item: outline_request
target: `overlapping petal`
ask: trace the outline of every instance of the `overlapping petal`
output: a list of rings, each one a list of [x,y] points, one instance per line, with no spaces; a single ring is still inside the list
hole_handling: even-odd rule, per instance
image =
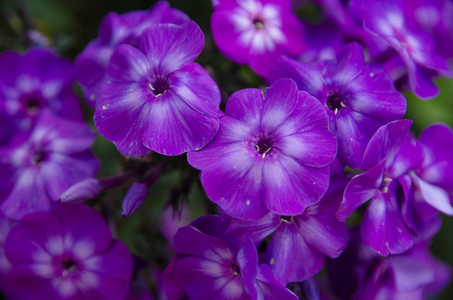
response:
[[[306,280],[321,270],[324,263],[324,256],[316,250],[311,248],[306,242],[302,236],[295,222],[290,222],[281,226],[274,235],[267,249],[267,262],[278,280],[284,284],[292,281],[297,282]]]
[[[385,193],[379,192],[371,201],[364,216],[361,227],[361,235],[363,243],[383,256],[387,256],[390,254],[399,254],[404,252],[412,247],[414,243],[410,230],[405,223],[403,219],[395,196],[391,193]]]

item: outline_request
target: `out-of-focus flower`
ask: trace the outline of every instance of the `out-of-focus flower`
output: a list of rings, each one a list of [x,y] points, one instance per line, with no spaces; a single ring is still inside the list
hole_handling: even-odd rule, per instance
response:
[[[416,245],[410,250],[402,254],[383,257],[378,255],[360,243],[359,233],[355,231],[348,247],[338,259],[328,261],[328,268],[331,285],[336,294],[342,299],[358,300],[363,299],[384,299],[388,300],[409,299],[429,299],[434,296],[447,286],[451,277],[451,271],[448,266],[434,257],[429,251],[429,243],[424,242]]]
[[[215,82],[199,64],[192,62],[202,50],[205,36],[195,22],[189,21],[180,26],[172,24],[160,24],[148,27],[137,41],[137,48],[127,44],[118,46],[112,56],[108,67],[106,79],[98,98],[94,118],[96,126],[101,134],[116,145],[117,149],[125,155],[138,156],[154,151],[166,155],[176,155],[203,147],[213,138],[219,127],[218,117],[224,114],[218,108],[221,99],[219,90]]]
[[[0,55],[0,144],[4,144],[11,140],[15,135],[31,131],[36,121],[44,109],[48,109],[58,116],[82,122],[82,111],[76,95],[71,89],[74,82],[74,71],[70,62],[57,56],[52,50],[41,48],[37,48],[28,51],[24,55],[14,52],[5,52]]]
[[[345,37],[337,28],[333,23],[327,21],[320,24],[313,25],[307,22],[303,23],[305,30],[305,38],[306,48],[297,58],[297,60],[307,64],[316,61],[322,61],[335,60],[338,54],[345,42]],[[270,75],[272,76],[272,71]]]
[[[283,54],[294,57],[301,53],[305,48],[303,40],[303,31],[301,23],[291,8],[291,1],[287,0],[221,0],[214,2],[214,12],[211,18],[211,26],[214,40],[222,53],[228,58],[240,64],[247,64],[260,75],[266,77],[275,61]]]
[[[276,82],[267,89],[265,98],[259,89],[246,89],[237,92],[230,97],[226,106],[226,116],[221,118],[219,133],[203,150],[188,152],[188,160],[191,165],[201,170],[201,181],[210,199],[222,207],[229,216],[248,219],[259,219],[270,211],[280,215],[300,215],[307,206],[318,201],[327,189],[330,175],[328,164],[334,159],[336,152],[336,142],[333,134],[329,131],[327,115],[319,101],[305,92],[299,92],[295,83],[288,78]]]
[[[83,88],[85,97],[89,105],[94,107],[96,102],[97,94],[105,79],[108,63],[112,54],[117,46],[121,44],[128,44],[135,45],[145,29],[152,25],[162,23],[171,23],[179,25],[191,19],[179,10],[170,8],[168,3],[164,1],[159,1],[146,11],[134,11],[119,15],[114,12],[109,13],[102,21],[99,30],[99,36],[88,44],[84,50],[76,57],[75,64],[76,76]]]
[[[174,237],[179,228],[189,225],[190,221],[190,211],[188,205],[183,202],[179,202],[177,207],[175,208],[171,206],[166,207],[162,213],[159,223],[159,227],[160,231],[167,241],[171,247],[173,244]]]
[[[432,35],[422,29],[412,17],[407,15],[403,0],[381,0],[379,1],[372,1],[363,6],[363,18],[365,28],[372,34],[381,38],[398,53],[398,56],[390,61],[391,64],[396,64],[395,60],[400,60],[407,70],[408,77],[410,86],[416,95],[423,99],[427,99],[432,98],[438,95],[439,91],[437,87],[432,81],[435,76],[441,75],[453,77],[453,70],[446,59],[437,53],[436,41]]]
[[[342,48],[335,60],[321,61],[314,63],[310,66],[285,57],[279,59],[272,70],[270,77],[271,82],[281,78],[291,78],[297,83],[299,90],[307,91],[312,95],[318,98],[323,105],[329,117],[331,131],[335,134],[338,144],[338,158],[342,163],[355,168],[361,163],[365,149],[369,141],[378,128],[392,121],[397,120],[403,116],[406,110],[406,101],[403,95],[396,90],[391,79],[380,65],[373,63],[365,63],[362,46],[357,43],[350,43]]]
[[[84,123],[72,121],[55,117],[52,113],[47,110],[41,113],[32,132],[28,135],[19,135],[9,146],[0,148],[0,182],[0,193],[1,211],[10,218],[20,219],[24,215],[31,212],[49,210],[60,198],[61,193],[74,184],[85,179],[94,177],[98,168],[98,161],[89,148],[90,148],[95,136],[90,127]]]
[[[12,228],[5,242],[6,257],[13,266],[8,274],[10,280],[8,286],[5,290],[8,299],[105,299],[124,299],[128,291],[130,278],[132,271],[132,261],[131,256],[126,246],[117,240],[113,240],[108,226],[100,214],[96,211],[81,204],[66,204],[58,206],[51,211],[31,213],[25,216],[16,226]]]
[[[402,205],[402,210],[405,221],[419,239],[425,240],[430,239],[437,233],[441,226],[442,222],[439,215],[439,212],[449,215],[453,215],[453,208],[451,205],[451,193],[453,189],[452,179],[453,175],[453,158],[451,154],[453,150],[453,130],[446,125],[438,123],[430,126],[423,130],[418,141],[413,137],[407,137],[400,148],[394,160],[396,164],[403,165],[405,161],[413,160],[413,156],[418,157],[419,164],[398,178],[398,182],[402,187],[404,194]]]

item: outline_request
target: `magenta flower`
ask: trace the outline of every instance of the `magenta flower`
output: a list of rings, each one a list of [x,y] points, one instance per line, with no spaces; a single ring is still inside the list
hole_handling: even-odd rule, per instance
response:
[[[57,118],[48,111],[43,111],[30,135],[20,136],[7,147],[0,148],[0,193],[1,211],[10,218],[19,219],[24,215],[31,212],[49,210],[60,198],[61,193],[74,184],[85,179],[94,177],[98,168],[98,162],[89,148],[90,148],[95,136],[90,127],[83,123]]]
[[[214,12],[211,18],[211,26],[214,40],[222,53],[228,58],[235,62],[242,64],[247,64],[260,75],[266,77],[275,61],[282,55],[295,56],[301,53],[304,49],[302,25],[291,8],[291,0],[236,0],[232,1],[226,0],[219,0],[214,6]]]
[[[32,49],[23,55],[13,52],[5,52],[0,55],[0,144],[9,141],[14,135],[31,131],[36,121],[43,110],[48,109],[58,116],[78,121],[82,121],[82,111],[76,95],[71,89],[74,82],[74,71],[70,62],[57,56],[54,52],[48,49]]]
[[[106,80],[96,104],[94,119],[97,128],[104,137],[113,142],[122,154],[133,156],[143,155],[152,151],[167,155],[176,155],[203,147],[213,138],[219,127],[218,117],[224,114],[218,108],[220,101],[220,93],[215,82],[199,64],[192,62],[202,50],[204,41],[203,33],[195,23],[191,21],[180,26],[172,24],[160,24],[149,27],[137,41],[137,48],[126,44],[118,46],[113,54],[108,67]]]
[[[129,282],[132,271],[132,258],[126,246],[119,241],[113,240],[108,226],[100,214],[96,211],[81,204],[71,205],[63,204],[51,211],[28,214],[12,229],[5,242],[6,257],[13,266],[8,274],[10,284],[5,290],[8,299],[106,299],[124,299],[129,287]]]
[[[219,132],[205,148],[188,153],[188,160],[191,165],[201,170],[201,181],[209,198],[223,208],[227,214],[238,218],[255,219],[262,217],[270,211],[280,215],[297,215],[302,213],[307,206],[318,201],[327,189],[330,175],[328,164],[334,159],[336,152],[336,142],[333,134],[329,132],[327,115],[319,101],[305,92],[299,92],[295,83],[287,78],[276,82],[266,90],[266,97],[259,89],[246,89],[237,92],[230,97],[226,106],[226,116],[221,118]]]
[[[94,107],[98,93],[105,79],[108,64],[111,56],[117,46],[121,44],[128,44],[135,45],[144,30],[149,27],[155,24],[164,23],[182,24],[191,19],[179,10],[170,8],[169,4],[164,1],[159,1],[146,11],[134,11],[119,15],[114,12],[107,14],[100,25],[98,38],[90,42],[86,47],[77,57],[74,64],[77,78],[81,84],[86,99],[89,105]]]

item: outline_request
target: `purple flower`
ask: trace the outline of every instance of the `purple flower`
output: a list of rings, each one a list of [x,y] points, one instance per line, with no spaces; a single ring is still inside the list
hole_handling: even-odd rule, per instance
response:
[[[228,241],[218,236],[226,229],[220,218],[213,216],[208,216],[195,221],[192,225],[179,229],[174,239],[174,247],[177,254],[164,273],[164,285],[169,299],[181,299],[184,294],[190,299],[265,299],[298,299],[295,295],[288,290],[275,278],[267,265],[258,265],[258,255],[255,247],[250,239],[245,240],[243,246],[238,249],[234,248]]]
[[[188,160],[191,165],[201,170],[201,179],[204,189],[211,200],[221,206],[227,214],[237,218],[254,219],[261,218],[270,211],[280,215],[297,215],[302,213],[307,206],[318,201],[327,189],[330,171],[328,165],[335,157],[336,141],[329,131],[326,113],[320,103],[306,92],[299,92],[294,81],[287,79],[276,82],[266,90],[266,97],[259,89],[247,89],[236,92],[229,99],[226,106],[226,116],[221,118],[219,131],[215,138],[203,149],[188,153]]]
[[[48,49],[32,49],[23,55],[13,52],[5,52],[0,55],[0,144],[7,143],[14,135],[26,132],[30,132],[39,116],[44,109],[49,109],[55,114],[65,118],[82,121],[82,111],[76,95],[72,90],[74,79],[73,69],[70,62],[57,56],[54,52]]]
[[[343,221],[362,204],[371,199],[364,216],[361,226],[361,235],[363,243],[380,254],[386,256],[390,253],[397,254],[404,252],[413,246],[414,242],[410,230],[404,221],[397,197],[397,178],[413,165],[418,163],[417,157],[403,165],[392,165],[395,155],[407,134],[412,122],[408,120],[400,120],[381,127],[372,138],[365,152],[364,159],[359,167],[368,171],[354,177],[348,184],[344,192],[344,198],[336,215],[339,220]]]
[[[331,131],[335,133],[338,143],[338,157],[340,161],[354,168],[360,164],[366,147],[369,141],[378,128],[403,116],[406,110],[406,100],[395,88],[391,79],[379,64],[365,63],[362,47],[357,43],[350,43],[342,48],[336,60],[318,62],[312,67],[285,57],[279,59],[272,70],[270,78],[271,82],[283,78],[292,78],[297,84],[299,89],[307,91],[321,101],[329,117]]]
[[[361,244],[358,234],[353,234],[353,238],[348,247],[338,259],[328,261],[328,268],[331,284],[336,294],[342,299],[356,300],[361,299],[386,299],[390,300],[407,299],[430,299],[447,286],[451,277],[450,267],[433,257],[429,250],[429,243],[419,243],[410,250],[402,254],[385,257],[377,255]]]
[[[132,261],[131,256],[125,245],[118,241],[113,240],[108,226],[104,220],[98,212],[81,204],[71,205],[64,204],[49,212],[38,212],[26,215],[16,226],[12,228],[5,242],[6,255],[12,266],[8,274],[10,282],[6,290],[9,299],[60,299],[124,299],[128,290],[130,277],[132,272]]]
[[[19,219],[25,214],[36,211],[49,210],[55,202],[59,200],[61,193],[74,184],[85,179],[94,177],[98,167],[98,161],[89,149],[95,136],[90,127],[83,123],[57,118],[47,110],[42,112],[33,130],[30,135],[20,136],[7,147],[0,148],[0,191],[1,211],[11,218]]]
[[[430,178],[429,173],[422,173],[432,166],[452,165],[452,160],[445,155],[453,150],[453,132],[449,127],[438,125],[430,127],[422,135],[423,146],[412,137],[406,135],[411,122],[406,120],[400,120],[380,128],[369,144],[360,168],[368,171],[354,177],[345,189],[343,201],[337,213],[337,218],[344,221],[352,212],[362,204],[371,199],[364,216],[361,226],[361,235],[363,243],[382,255],[399,254],[411,248],[415,241],[431,238],[440,228],[439,211],[449,215],[453,215],[453,210],[448,192],[440,186],[443,181],[437,182],[432,178],[434,185],[422,178]],[[439,159],[434,161],[432,153],[439,153]],[[445,170],[441,167],[438,171],[449,174],[450,170]],[[440,178],[436,173],[435,177]]]
[[[146,11],[134,11],[119,15],[114,12],[109,13],[102,21],[99,30],[99,36],[88,44],[84,50],[76,57],[75,64],[76,76],[82,87],[88,104],[94,107],[97,95],[104,80],[110,58],[116,47],[121,44],[128,44],[135,45],[145,29],[155,24],[162,23],[171,23],[179,25],[190,20],[189,17],[179,10],[170,8],[168,3],[164,1],[159,1]]]
[[[304,49],[302,25],[291,8],[291,1],[287,0],[219,0],[214,6],[214,12],[211,18],[211,26],[214,40],[222,53],[227,57],[235,62],[242,64],[247,64],[260,75],[266,77],[275,61],[282,55],[295,56],[301,53]]]
[[[453,130],[445,124],[439,123],[430,126],[423,130],[419,137],[420,143],[423,148],[424,158],[422,166],[416,171],[416,174],[425,181],[442,188],[447,191],[453,191],[453,159],[451,153],[453,150]]]
[[[137,41],[137,48],[126,44],[118,46],[112,56],[108,67],[106,80],[97,100],[94,121],[100,133],[115,144],[118,150],[125,155],[138,156],[154,151],[166,155],[178,155],[190,150],[201,148],[213,138],[219,127],[218,117],[223,114],[218,108],[220,101],[220,93],[215,82],[199,64],[192,62],[202,50],[204,41],[203,33],[195,23],[191,21],[179,26],[172,24],[160,24],[152,26],[143,31],[142,36]]]
[[[306,208],[303,214],[296,216],[279,216],[271,213],[258,220],[244,220],[232,218],[225,233],[224,237],[231,241],[235,245],[240,245],[245,239],[250,238],[258,246],[268,236],[274,233],[266,251],[266,261],[278,280],[284,284],[291,282],[300,282],[308,279],[317,273],[323,268],[325,255],[333,258],[338,257],[347,245],[349,236],[346,225],[336,220],[335,214],[342,199],[343,191],[348,179],[343,175],[337,175],[331,179],[330,187],[321,201]]]
[[[396,156],[394,161],[406,161],[415,154],[418,156],[419,163],[411,170],[397,180],[402,187],[404,194],[402,205],[403,216],[406,222],[419,238],[426,239],[432,238],[440,228],[442,222],[439,216],[439,211],[449,215],[453,215],[453,208],[451,204],[450,195],[453,190],[453,186],[451,181],[452,175],[453,160],[451,156],[451,151],[453,151],[453,130],[444,124],[434,124],[425,129],[420,136],[420,142],[418,142],[412,137],[406,139]],[[412,147],[407,144],[411,143]]]
[[[453,71],[447,60],[436,52],[436,43],[432,35],[425,31],[414,21],[412,17],[407,15],[404,5],[404,1],[384,0],[367,3],[363,8],[364,27],[372,34],[382,39],[400,55],[397,59],[401,59],[406,67],[410,86],[416,95],[423,99],[434,98],[439,92],[437,86],[433,83],[432,78],[437,74],[453,77]]]

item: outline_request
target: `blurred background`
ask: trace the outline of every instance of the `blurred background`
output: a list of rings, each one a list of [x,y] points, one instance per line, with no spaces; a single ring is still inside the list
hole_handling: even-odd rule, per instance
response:
[[[24,52],[30,44],[24,33],[28,30],[33,29],[40,33],[41,42],[53,48],[62,56],[72,60],[81,52],[89,41],[97,37],[99,24],[104,16],[111,11],[122,13],[134,10],[146,10],[157,1],[129,0],[0,0],[0,51],[12,50]],[[117,236],[127,244],[131,252],[141,257],[157,268],[162,268],[162,261],[168,261],[168,246],[156,226],[163,211],[170,201],[179,201],[182,196],[190,208],[190,220],[202,215],[215,212],[215,208],[210,204],[197,180],[187,182],[187,178],[196,178],[197,174],[185,161],[185,155],[172,160],[170,166],[153,187],[145,204],[131,217],[124,219],[120,217],[121,202],[126,189],[104,195],[100,202],[94,203],[107,215],[113,216],[112,221],[115,225]],[[210,17],[212,9],[210,0],[169,0],[170,7],[182,10],[200,26],[206,37],[205,48],[197,61],[211,73],[220,87],[225,101],[231,93],[243,88],[256,87],[264,87],[262,80],[246,66],[239,66],[229,61],[220,54],[213,42],[210,31]],[[408,101],[407,118],[414,120],[412,129],[417,136],[424,127],[435,122],[444,122],[453,126],[453,80],[442,78],[436,81],[441,90],[440,97],[427,101],[421,101],[411,93],[405,94]],[[124,162],[112,144],[99,136],[94,144],[94,150],[101,161],[100,177],[116,175]],[[445,218],[442,229],[435,238],[432,245],[432,252],[439,258],[453,267],[453,218]],[[435,299],[453,299],[453,286],[451,285]],[[82,97],[80,98],[85,110],[87,122],[92,123],[93,110],[86,105]],[[76,86],[75,88],[81,96],[81,90]]]

